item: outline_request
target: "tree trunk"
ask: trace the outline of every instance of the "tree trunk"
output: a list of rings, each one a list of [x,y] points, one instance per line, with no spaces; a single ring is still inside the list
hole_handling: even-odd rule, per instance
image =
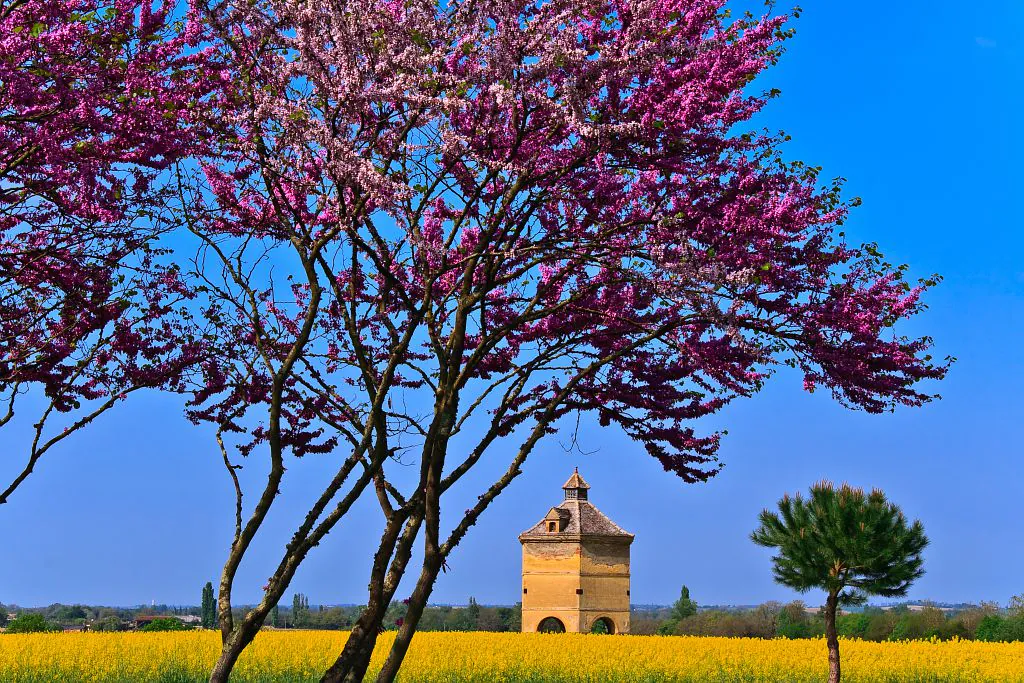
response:
[[[321,683],[361,683],[364,677],[373,653],[386,609],[386,605],[376,605],[371,612],[369,604],[352,630],[341,654],[321,678]]]
[[[393,683],[410,645],[443,562],[443,557],[438,553],[425,558],[421,575],[409,600],[408,609],[388,656],[377,678],[377,683]]]
[[[365,676],[388,607],[393,598],[411,555],[412,546],[418,534],[422,518],[422,512],[413,510],[400,539],[395,532],[401,525],[401,520],[396,518],[390,522],[376,554],[369,587],[368,603],[347,640],[342,652],[321,679],[321,683],[360,683]],[[387,576],[382,575],[387,567]],[[388,557],[392,561],[388,567]]]
[[[252,641],[259,630],[260,626],[251,622],[243,621],[235,631],[223,641],[222,651],[210,675],[209,683],[227,683],[233,668],[242,652]]]
[[[839,596],[835,593],[830,593],[827,598],[824,617],[825,623],[826,640],[828,649],[829,671],[828,683],[840,683],[840,656],[836,625],[836,615]]]

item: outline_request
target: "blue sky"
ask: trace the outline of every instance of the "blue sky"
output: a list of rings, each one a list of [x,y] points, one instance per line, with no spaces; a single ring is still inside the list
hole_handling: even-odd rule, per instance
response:
[[[882,489],[925,527],[932,542],[925,555],[927,574],[912,588],[911,597],[950,601],[999,600],[1024,591],[1024,525],[1020,521],[1024,368],[1024,233],[1020,211],[1021,112],[1024,108],[1024,1],[961,3],[806,3],[787,55],[760,83],[783,90],[758,121],[793,135],[787,155],[824,167],[823,177],[846,176],[848,194],[865,200],[846,225],[851,241],[876,241],[893,261],[910,263],[913,276],[944,275],[946,281],[926,298],[931,308],[904,328],[907,333],[934,335],[938,354],[960,358],[946,381],[936,388],[945,398],[924,408],[875,417],[841,409],[824,394],[804,394],[799,377],[783,372],[756,398],[734,405],[706,425],[730,430],[722,448],[723,474],[703,485],[684,485],[616,431],[585,428],[579,450],[569,453],[552,439],[527,462],[525,472],[489,510],[456,552],[433,592],[437,602],[513,603],[519,598],[520,549],[516,537],[561,498],[560,486],[576,464],[592,486],[591,500],[635,536],[632,558],[632,597],[636,603],[670,603],[684,582],[700,604],[758,602],[796,597],[771,581],[769,553],[747,540],[761,508],[822,478]],[[186,424],[174,399],[150,394],[127,404],[50,455],[0,513],[0,602],[37,606],[54,602],[198,604],[202,584],[217,577],[229,542],[232,511],[230,487],[210,434]],[[364,599],[370,554],[378,536],[377,510],[367,501],[308,558],[289,590],[305,592],[313,603],[358,603]],[[238,578],[238,602],[253,601],[313,488],[332,469],[329,458],[310,458],[289,468],[281,503]],[[509,458],[497,451],[446,505],[461,512]],[[0,472],[8,479],[14,454],[5,446]],[[255,461],[244,475],[259,475]]]

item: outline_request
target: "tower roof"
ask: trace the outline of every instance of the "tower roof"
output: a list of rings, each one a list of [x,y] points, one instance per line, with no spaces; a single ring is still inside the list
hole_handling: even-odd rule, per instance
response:
[[[562,489],[590,489],[590,487],[580,475],[578,472],[578,468],[574,468],[574,472],[563,486]]]
[[[567,498],[558,505],[552,508],[544,518],[520,535],[520,540],[544,538],[550,540],[567,534],[572,535],[607,537],[632,540],[634,535],[621,528],[585,498]],[[583,490],[591,488],[576,471],[562,489],[578,489]],[[555,532],[549,531],[547,522],[557,517],[561,519],[560,530]]]

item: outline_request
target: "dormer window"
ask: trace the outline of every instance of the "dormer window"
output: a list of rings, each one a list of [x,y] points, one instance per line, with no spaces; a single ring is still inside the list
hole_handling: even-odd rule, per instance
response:
[[[541,528],[547,533],[557,533],[565,531],[569,520],[570,513],[566,510],[556,507],[551,509],[542,522]]]

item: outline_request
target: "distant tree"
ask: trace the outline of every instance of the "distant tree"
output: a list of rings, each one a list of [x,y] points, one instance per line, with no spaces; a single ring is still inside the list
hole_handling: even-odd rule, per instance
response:
[[[750,635],[747,622],[741,614],[719,610],[712,610],[698,613],[677,622],[671,622],[676,624],[674,634],[681,635],[702,635],[722,637],[746,637]]]
[[[212,628],[217,624],[216,611],[216,604],[212,582],[207,582],[202,590],[201,615],[201,623],[203,628]]]
[[[899,507],[887,500],[883,492],[877,489],[866,495],[863,490],[844,485],[837,489],[830,482],[823,481],[811,487],[809,499],[786,495],[778,502],[778,513],[765,509],[760,516],[760,526],[750,536],[759,545],[779,549],[773,560],[773,570],[776,581],[802,592],[817,588],[827,591],[824,616],[829,658],[829,683],[840,681],[840,659],[836,623],[837,608],[841,604],[863,604],[869,594],[892,597],[905,595],[911,583],[923,574],[921,554],[928,542],[919,520],[909,525]]]
[[[93,623],[92,629],[101,632],[111,632],[120,631],[122,627],[122,622],[118,617],[111,615],[102,618]]]
[[[308,597],[301,593],[297,593],[293,595],[293,626],[304,626],[308,625],[309,609]]]
[[[280,626],[279,606],[275,605],[271,611],[271,625],[276,628]]]
[[[481,609],[475,627],[477,631],[503,632],[508,630],[505,621],[502,617],[498,608],[486,607]]]
[[[932,605],[926,605],[924,609],[914,615],[916,624],[921,634],[921,638],[928,639],[934,637],[942,639],[946,622],[946,614],[940,609]]]
[[[975,637],[979,641],[1000,642],[1019,642],[1024,641],[1024,615],[1017,616],[1013,615],[1005,617],[996,614],[992,614],[983,618],[976,628]]]
[[[445,615],[445,619],[443,625],[443,630],[456,631],[467,631],[472,630],[475,626],[471,623],[467,609],[452,609]]]
[[[634,635],[652,635],[659,633],[659,629],[662,624],[662,621],[650,615],[650,613],[635,614],[630,616],[630,632]]]
[[[0,628],[5,627],[8,621],[7,608],[2,604],[0,604]]]
[[[1004,618],[996,614],[991,614],[982,618],[976,629],[975,636],[976,640],[990,642],[994,642],[1002,640],[1002,635]]]
[[[69,606],[71,605],[53,605],[47,610],[49,619],[58,623],[74,623],[85,619],[87,615],[85,609],[79,605]]]
[[[878,642],[888,639],[900,617],[894,610],[874,610],[871,614],[871,620],[866,635],[867,640]]]
[[[497,608],[497,613],[503,624],[502,631],[516,632],[521,631],[521,604],[517,604],[514,608],[503,607]]]
[[[778,617],[783,608],[782,604],[776,601],[769,601],[759,606],[748,615],[751,623],[751,633],[752,637],[764,638],[767,639],[775,637]]]
[[[697,613],[697,604],[690,597],[689,591],[687,586],[683,585],[681,591],[680,597],[671,607],[669,618],[660,625],[657,632],[661,635],[669,635],[677,633],[679,623],[684,619]]]
[[[854,638],[865,639],[871,622],[871,617],[868,613],[862,613],[848,614],[837,617],[837,633],[848,638]]]
[[[188,630],[191,628],[178,619],[173,617],[162,617],[153,620],[139,629],[141,631],[146,632],[175,631]]]
[[[471,629],[473,630],[477,629],[480,617],[481,609],[474,597],[470,596],[466,615]]]
[[[998,613],[999,608],[997,603],[983,601],[979,606],[966,609],[959,613],[956,618],[963,626],[970,638],[976,638],[975,634],[980,623],[987,616]]]
[[[697,613],[697,603],[690,598],[690,594],[687,586],[683,584],[680,597],[673,605],[672,610],[672,617],[679,620],[690,616]]]
[[[807,638],[812,636],[812,629],[805,605],[802,601],[793,601],[783,606],[777,616],[776,623],[776,636],[790,639]]]
[[[7,629],[6,633],[27,633],[57,631],[61,630],[59,627],[47,621],[43,615],[39,613],[24,613],[19,615],[8,623]]]
[[[1011,617],[1024,617],[1024,593],[1011,596],[1008,606],[1008,612]]]
[[[900,615],[889,636],[888,640],[897,642],[902,641],[920,639],[923,635],[923,631],[920,627],[919,622],[915,619],[913,614],[907,612]]]

